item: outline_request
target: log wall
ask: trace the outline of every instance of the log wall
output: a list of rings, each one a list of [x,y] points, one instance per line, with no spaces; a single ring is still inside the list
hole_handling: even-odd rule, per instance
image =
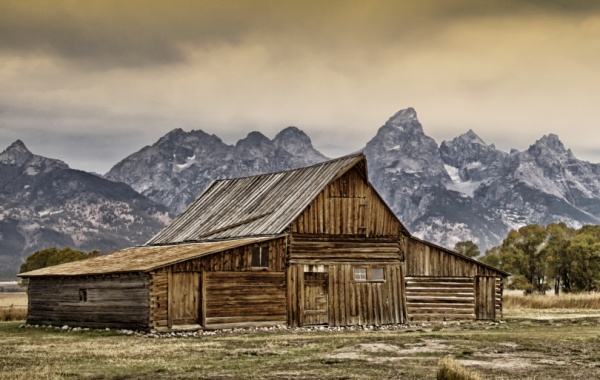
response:
[[[479,276],[474,278],[462,277],[406,277],[406,287],[408,320],[412,322],[425,321],[478,320],[501,320],[503,316],[502,304],[503,278],[499,277]]]
[[[406,277],[406,289],[408,320],[412,322],[435,321],[475,320],[475,292],[473,279],[464,277]]]
[[[285,276],[284,272],[207,272],[206,277],[206,293],[204,309],[206,313],[206,328],[224,328],[253,326],[269,324],[274,325],[284,325],[286,321],[286,309]]]
[[[402,227],[395,216],[363,177],[363,173],[358,168],[354,168],[327,186],[307,208],[292,224],[290,232],[300,234],[331,235],[391,236],[398,236]]]
[[[144,330],[149,328],[149,291],[150,279],[147,274],[115,274],[102,276],[60,277],[33,277],[29,279],[28,294],[28,310],[27,323],[34,325],[67,325],[75,327],[102,328],[118,328]]]

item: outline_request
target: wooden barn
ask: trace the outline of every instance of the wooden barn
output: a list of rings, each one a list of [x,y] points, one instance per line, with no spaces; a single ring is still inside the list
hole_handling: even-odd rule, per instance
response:
[[[335,326],[400,324],[408,321],[498,319],[502,317],[502,283],[506,273],[446,249],[412,237],[368,181],[366,158],[362,153],[295,170],[214,182],[174,221],[145,245],[82,261],[64,264],[19,274],[29,280],[29,306],[27,323],[34,324],[169,331],[184,329],[211,329],[252,326],[283,325],[293,326],[324,325]]]

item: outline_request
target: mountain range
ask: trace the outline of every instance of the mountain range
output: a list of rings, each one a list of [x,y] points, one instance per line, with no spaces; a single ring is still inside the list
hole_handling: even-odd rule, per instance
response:
[[[24,257],[35,250],[52,246],[69,246],[87,250],[98,249],[105,251],[143,243],[185,208],[213,179],[239,177],[300,167],[324,161],[326,157],[314,148],[309,137],[297,127],[287,127],[271,139],[258,132],[252,132],[234,145],[228,145],[218,137],[199,130],[187,132],[176,129],[119,162],[104,177],[71,169],[64,162],[34,155],[18,140],[0,154],[0,267],[13,274]],[[551,134],[542,137],[524,151],[504,152],[485,142],[471,130],[453,139],[439,144],[425,133],[414,109],[407,108],[393,115],[366,144],[363,150],[368,159],[370,180],[400,219],[414,235],[452,248],[457,241],[473,240],[484,250],[500,243],[509,230],[531,223],[544,224],[562,221],[573,227],[600,223],[600,165],[579,160],[563,145],[558,136]]]

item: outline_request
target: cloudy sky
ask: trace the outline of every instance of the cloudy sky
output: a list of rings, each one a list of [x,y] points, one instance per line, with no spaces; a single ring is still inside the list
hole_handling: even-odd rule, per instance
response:
[[[525,149],[544,134],[555,133],[579,158],[600,164],[600,0],[406,0],[392,1],[360,0],[294,1],[276,0],[202,1],[196,0],[60,1],[1,0],[0,7],[0,151],[19,138],[35,153],[64,160],[73,168],[105,173],[112,165],[175,128],[200,129],[217,135],[231,145],[255,129],[271,138],[284,127],[294,124],[310,135],[316,148],[332,158],[361,148],[396,110],[414,106],[427,134],[439,143],[471,129],[501,150]]]

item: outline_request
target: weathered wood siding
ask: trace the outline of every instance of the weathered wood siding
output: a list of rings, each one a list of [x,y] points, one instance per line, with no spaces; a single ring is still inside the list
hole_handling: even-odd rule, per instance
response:
[[[495,307],[496,310],[495,315],[495,319],[498,320],[502,320],[503,318],[503,295],[504,283],[504,279],[500,277],[496,277],[496,285],[495,290],[496,294]]]
[[[402,323],[407,319],[404,298],[404,284],[402,264],[400,260],[400,246],[398,238],[379,238],[321,237],[302,235],[292,235],[290,239],[289,258],[287,272],[287,321],[290,326],[301,326],[311,324],[326,324],[332,326],[359,325],[373,325]],[[312,300],[306,299],[319,289],[313,289],[305,283],[312,280],[312,273],[327,273],[327,292],[324,298],[314,300],[317,304],[327,298],[327,318],[315,317],[321,306],[310,307]],[[381,281],[355,281],[354,276],[354,268],[364,268],[368,270],[375,268],[383,268],[385,280]]]
[[[368,183],[358,165],[327,186],[306,209],[292,224],[291,232],[299,234],[334,235],[388,236],[398,236],[402,227],[395,216]]]
[[[406,277],[406,292],[407,300],[408,320],[412,322],[427,321],[475,320],[475,298],[474,279],[467,277]]]
[[[33,277],[29,279],[28,296],[29,309],[26,323],[34,325],[64,325],[94,328],[119,328],[144,330],[149,328],[149,290],[150,280],[148,274],[113,274],[115,275],[68,277]]]
[[[285,324],[286,319],[285,276],[284,272],[206,272],[206,293],[205,304],[207,328],[219,328],[236,326],[240,327],[270,324]]]
[[[316,324],[323,324],[331,326],[366,325],[375,325],[405,323],[406,319],[406,313],[403,300],[403,290],[402,269],[399,263],[393,265],[375,266],[385,270],[385,281],[355,281],[353,277],[353,268],[358,266],[362,268],[370,268],[369,264],[363,262],[354,264],[334,264],[324,265],[323,269],[328,276],[327,291],[323,299],[326,300],[326,316],[319,313],[320,306],[314,307],[309,309],[311,293],[316,290],[307,285],[309,270],[306,265],[294,265],[289,268],[287,273],[288,293],[288,325],[293,326],[302,326]]]
[[[409,238],[407,243],[406,260],[406,273],[407,277],[411,277],[422,276],[427,277],[431,276],[436,277],[469,277],[473,278],[476,276],[500,276],[497,272],[479,263],[449,252],[439,247],[425,243],[415,239]]]
[[[281,323],[285,320],[285,280],[286,242],[284,237],[257,244],[240,247],[171,265],[151,273],[151,326],[161,330],[167,330],[178,325],[200,325],[207,328],[236,324],[241,325],[245,324],[258,325],[274,322]],[[268,268],[260,269],[252,268],[252,250],[254,246],[269,247]],[[198,291],[186,292],[177,284],[185,278],[193,278],[193,284],[197,284]],[[253,289],[249,284],[258,283],[263,280],[267,281]],[[274,283],[278,288],[278,292],[270,292]],[[259,302],[250,307],[251,301],[259,299]],[[215,276],[221,276],[223,281],[218,283]],[[224,286],[221,293],[215,289]],[[192,308],[197,308],[197,314],[193,314]],[[273,317],[265,316],[273,312]],[[283,307],[283,314],[278,308]],[[273,296],[272,302],[267,300]]]

